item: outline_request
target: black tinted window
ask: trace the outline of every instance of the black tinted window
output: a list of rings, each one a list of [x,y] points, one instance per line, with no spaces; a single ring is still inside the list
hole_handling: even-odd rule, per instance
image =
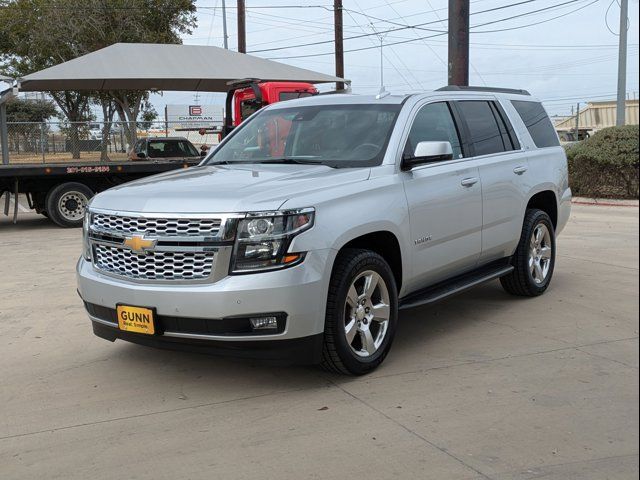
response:
[[[187,141],[180,141],[177,143],[179,151],[182,155],[187,156],[197,156],[201,155],[199,153],[191,143]]]
[[[260,109],[260,105],[255,99],[246,100],[241,102],[241,114],[242,120],[244,120],[254,113]]]
[[[559,146],[559,141],[556,132],[542,105],[538,102],[518,101],[512,101],[513,105],[525,124],[536,146],[539,148],[554,146]]]
[[[279,95],[279,99],[280,101],[284,101],[294,99],[303,98],[307,97],[312,96],[312,92],[281,92]]]
[[[492,110],[497,121],[503,138],[503,143],[505,147],[505,150],[515,150],[521,148],[512,127],[502,108],[498,106],[499,105],[493,102],[491,104]]]
[[[476,156],[484,155],[501,152],[511,148],[505,148],[502,132],[499,127],[489,102],[483,101],[459,101],[458,105],[462,115],[466,122],[469,130],[470,140],[474,147]]]
[[[425,105],[418,113],[411,128],[405,150],[405,154],[412,155],[418,143],[424,141],[446,141],[450,142],[453,152],[453,158],[462,158],[462,152],[458,134],[456,127],[447,104],[443,102]]]

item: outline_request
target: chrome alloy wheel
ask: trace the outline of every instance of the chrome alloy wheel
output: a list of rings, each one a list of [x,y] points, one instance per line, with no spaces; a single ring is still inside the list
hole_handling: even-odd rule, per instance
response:
[[[370,357],[380,348],[387,334],[391,312],[388,288],[383,278],[373,270],[366,270],[358,275],[352,283],[348,291],[345,303],[345,333],[347,342],[354,353],[361,357]]]
[[[530,243],[528,263],[531,274],[534,281],[538,285],[543,283],[548,276],[552,260],[552,245],[550,232],[546,225],[539,223],[534,229],[530,239]]]
[[[63,218],[68,221],[77,221],[83,218],[89,200],[84,193],[76,191],[68,191],[62,195],[58,201],[58,211]]]

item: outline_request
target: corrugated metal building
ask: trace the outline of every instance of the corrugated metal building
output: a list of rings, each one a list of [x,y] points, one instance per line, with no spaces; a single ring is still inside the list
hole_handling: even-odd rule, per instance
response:
[[[602,101],[588,102],[586,107],[580,110],[579,115],[579,125],[580,131],[587,131],[594,132],[607,127],[615,126],[616,114],[616,103],[614,99],[610,101]],[[639,113],[639,103],[637,99],[635,100],[626,100],[626,125],[638,125]],[[575,131],[576,119],[574,115],[556,122],[555,127],[558,132]]]

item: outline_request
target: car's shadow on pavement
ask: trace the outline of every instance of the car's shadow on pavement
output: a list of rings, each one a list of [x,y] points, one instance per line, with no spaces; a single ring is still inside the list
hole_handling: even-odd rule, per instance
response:
[[[271,383],[275,386],[286,388],[296,387],[302,388],[327,386],[332,383],[349,381],[367,377],[349,377],[327,372],[318,366],[295,365],[268,361],[159,349],[117,341],[114,345],[118,352],[112,358],[112,367],[125,368],[133,364],[180,381],[199,380],[219,387],[242,379],[242,383],[265,385]],[[506,294],[496,281],[450,298],[436,304],[400,311],[398,328],[392,349],[384,363],[372,375],[376,376],[388,373],[387,365],[393,363],[392,371],[413,370],[417,364],[426,370],[431,367],[428,351],[443,341],[449,343],[452,337],[469,328],[477,328],[477,323],[489,319],[501,309],[513,307],[512,303],[524,300]]]
[[[437,342],[439,337],[452,335],[459,330],[467,328],[479,321],[483,321],[485,316],[490,317],[494,312],[508,307],[513,301],[522,301],[522,299],[509,295],[501,289],[499,282],[495,281],[475,288],[433,304],[400,311],[398,328],[392,349],[401,351],[427,348],[431,342]]]

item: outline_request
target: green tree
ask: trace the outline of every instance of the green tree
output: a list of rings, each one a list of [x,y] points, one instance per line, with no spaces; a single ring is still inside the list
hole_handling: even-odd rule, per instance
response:
[[[190,33],[196,24],[195,11],[195,0],[0,0],[0,73],[17,78],[97,50],[119,42],[138,43],[181,43],[180,35]],[[91,92],[49,92],[71,124],[70,134],[77,140],[78,133],[73,122],[81,122],[91,100]],[[148,98],[148,92],[141,91],[121,92],[109,92],[116,103],[119,116],[124,121],[134,122],[137,118],[143,101]],[[136,140],[136,128],[129,128],[127,134],[131,146]],[[73,151],[74,158],[79,158],[79,151]]]
[[[141,111],[138,118],[138,125],[140,129],[145,130],[149,130],[154,122],[158,117],[158,113],[150,102],[145,101],[142,106]]]
[[[58,113],[53,103],[49,101],[37,100],[27,100],[17,97],[7,102],[7,122],[14,123],[9,130],[9,142],[13,145],[13,149],[17,151],[37,151],[38,142],[42,141],[43,137],[47,135],[49,130],[48,125],[44,122]]]
[[[56,115],[57,111],[53,103],[45,100],[26,100],[19,97],[15,97],[7,102],[7,122],[27,122],[38,123],[43,122]]]

